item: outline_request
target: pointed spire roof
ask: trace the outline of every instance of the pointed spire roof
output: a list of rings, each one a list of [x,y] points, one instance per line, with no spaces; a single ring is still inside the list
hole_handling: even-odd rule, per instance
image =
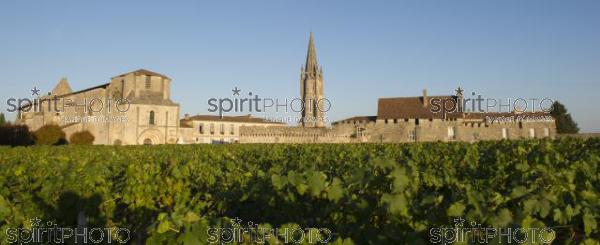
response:
[[[63,77],[58,83],[52,91],[52,94],[55,95],[62,95],[72,93],[72,90],[68,82],[66,77]]]
[[[316,49],[314,43],[314,41],[313,32],[310,32],[310,36],[309,40],[307,56],[306,64],[305,68],[307,72],[313,72],[317,70],[318,66],[316,53]]]

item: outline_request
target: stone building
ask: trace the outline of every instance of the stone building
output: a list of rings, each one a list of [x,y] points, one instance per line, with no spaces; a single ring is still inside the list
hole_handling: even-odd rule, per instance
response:
[[[21,107],[16,122],[28,125],[31,130],[36,130],[46,124],[57,124],[65,131],[67,138],[75,132],[87,130],[95,136],[94,144],[155,144],[176,143],[179,129],[179,105],[173,102],[170,97],[171,79],[164,75],[146,70],[141,69],[111,78],[110,82],[94,87],[74,92],[71,89],[66,79],[62,79],[56,86],[50,94],[34,100],[32,104]]]
[[[277,128],[286,127],[283,123],[269,121],[265,119],[253,117],[251,115],[237,116],[223,116],[221,117],[217,115],[202,115],[190,116],[186,115],[183,119],[180,120],[180,137],[178,143],[184,144],[207,143],[239,143],[248,137],[240,135],[240,129],[244,127],[254,127],[273,131]]]
[[[445,112],[433,113],[431,99],[443,99],[456,101],[456,104],[461,104],[458,96],[430,96],[424,91],[423,96],[415,97],[380,98],[378,102],[377,116],[353,117],[332,123],[333,128],[349,133],[360,142],[411,142],[434,141],[463,141],[472,142],[482,140],[516,139],[556,137],[555,121],[545,112],[521,112],[499,113],[493,112],[483,113],[461,112],[443,113]]]

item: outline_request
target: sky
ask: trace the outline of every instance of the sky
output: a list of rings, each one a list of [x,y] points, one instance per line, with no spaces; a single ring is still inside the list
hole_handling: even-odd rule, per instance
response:
[[[0,2],[0,108],[11,120],[16,115],[6,112],[8,98],[31,98],[30,90],[35,86],[45,92],[51,90],[62,77],[67,77],[74,91],[109,82],[111,77],[142,68],[165,74],[172,79],[171,98],[181,105],[181,114],[210,114],[207,101],[211,98],[231,97],[233,87],[271,98],[294,98],[299,96],[300,67],[305,62],[309,33],[314,33],[319,64],[323,66],[325,97],[332,102],[327,117],[332,121],[358,115],[376,115],[378,97],[420,96],[424,88],[431,95],[452,94],[458,86],[487,98],[549,98],[563,103],[584,132],[600,132],[599,96],[600,86],[600,1],[513,0],[491,1],[336,1],[281,0],[267,1],[106,1],[23,1]]]

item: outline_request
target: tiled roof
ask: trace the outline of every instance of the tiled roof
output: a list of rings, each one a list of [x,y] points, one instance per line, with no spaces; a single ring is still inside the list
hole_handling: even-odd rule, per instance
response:
[[[433,118],[437,119],[448,118],[455,118],[461,115],[458,113],[446,113],[445,117],[443,112],[435,113],[431,111],[431,103],[428,103],[428,107],[424,105],[422,96],[417,97],[408,97],[386,98],[380,98],[378,101],[378,108],[377,117],[380,119],[421,118]],[[449,99],[456,100],[456,96],[428,96],[430,102],[432,98],[444,99]]]

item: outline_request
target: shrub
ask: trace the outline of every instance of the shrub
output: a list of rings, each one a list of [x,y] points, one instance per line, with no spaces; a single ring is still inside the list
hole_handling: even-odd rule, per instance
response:
[[[0,125],[0,145],[21,146],[31,145],[34,144],[34,136],[30,132],[26,125],[14,125],[7,124],[3,125]]]
[[[83,145],[92,145],[94,141],[95,137],[89,131],[85,130],[85,131],[76,132],[70,136],[69,141],[70,144]]]
[[[59,126],[52,124],[48,124],[50,125],[45,125],[35,131],[35,138],[36,144],[43,145],[55,145],[66,144],[66,138],[65,134]]]

